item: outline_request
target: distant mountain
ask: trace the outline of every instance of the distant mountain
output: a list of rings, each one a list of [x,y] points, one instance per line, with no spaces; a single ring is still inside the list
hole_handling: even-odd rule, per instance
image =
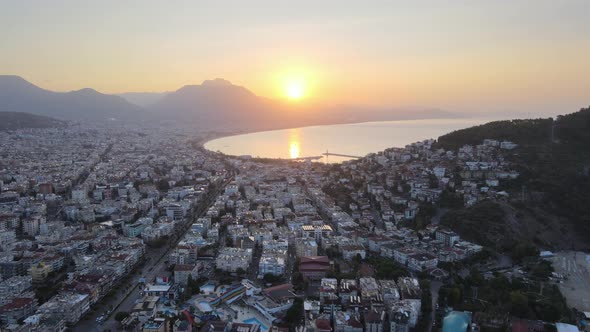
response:
[[[270,129],[276,127],[281,127],[289,121],[280,117],[288,114],[280,114],[281,105],[270,100],[259,97],[243,87],[234,85],[223,79],[205,80],[201,85],[188,85],[168,94],[149,108],[161,118],[166,119],[185,122],[191,122],[203,128],[220,128],[249,130],[254,129]]]
[[[99,121],[112,119],[125,120],[136,119],[141,108],[128,102],[119,96],[107,95],[88,88],[64,93],[46,90],[38,87],[17,76],[0,75],[0,111],[9,112],[26,112],[64,120],[85,121]]]
[[[126,93],[118,95],[106,95],[89,88],[64,93],[51,91],[40,88],[17,76],[6,76],[0,76],[0,111],[11,112],[25,112],[52,117],[63,120],[84,121],[122,120],[127,121],[169,121],[190,124],[206,129],[233,131],[269,130],[312,125],[347,123],[374,121],[459,117],[455,114],[435,109],[380,109],[344,106],[332,107],[309,106],[305,103],[294,103],[270,99],[258,96],[247,89],[220,78],[206,81],[199,85],[187,85],[174,92],[164,93]]]
[[[409,110],[377,109],[345,106],[337,107],[302,106],[297,103],[290,103],[257,96],[246,88],[235,85],[223,79],[218,78],[213,80],[206,80],[200,85],[187,85],[176,91],[168,94],[149,108],[156,115],[164,119],[188,122],[192,122],[202,127],[211,129],[244,130],[253,130],[276,129],[312,125],[347,123],[373,121],[458,117],[455,114],[439,110]]]
[[[128,92],[126,93],[116,94],[131,103],[141,107],[149,107],[159,101],[169,93],[167,92]]]
[[[0,112],[0,131],[7,130],[14,130],[28,128],[52,128],[65,126],[67,124],[65,122],[57,120],[53,118],[26,113],[12,112]]]

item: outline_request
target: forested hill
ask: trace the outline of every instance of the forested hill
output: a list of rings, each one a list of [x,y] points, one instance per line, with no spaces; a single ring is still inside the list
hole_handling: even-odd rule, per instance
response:
[[[590,106],[574,113],[559,116],[555,119],[549,118],[496,121],[481,125],[455,131],[439,137],[438,144],[442,147],[448,149],[456,149],[466,144],[473,145],[480,144],[485,139],[508,140],[525,146],[534,145],[543,145],[553,143],[560,143],[568,145],[581,146],[590,143]]]
[[[14,130],[28,128],[49,128],[60,127],[65,126],[65,122],[52,118],[28,113],[18,112],[0,112],[0,131],[7,130]]]
[[[509,140],[516,143],[520,146],[508,157],[517,163],[521,163],[525,170],[546,173],[554,173],[555,171],[588,174],[590,166],[590,106],[574,113],[559,116],[555,119],[550,118],[544,119],[517,120],[497,121],[453,132],[439,137],[437,144],[444,148],[454,150],[466,144],[473,145],[481,144],[484,139]]]
[[[438,142],[442,148],[455,150],[465,145],[475,145],[480,144],[485,139],[508,140],[520,144],[544,144],[550,142],[551,128],[554,121],[550,118],[546,119],[507,120],[490,122],[485,124],[455,131],[439,137]]]
[[[561,247],[590,249],[590,245],[587,240],[590,235],[590,106],[575,113],[559,116],[555,119],[498,121],[450,133],[440,137],[438,141],[439,146],[450,149],[455,149],[466,144],[477,145],[487,138],[512,141],[520,145],[516,149],[505,152],[505,158],[511,161],[520,175],[518,179],[505,184],[504,189],[512,193],[518,204],[512,204],[519,215],[530,216],[529,220],[541,221],[546,229],[558,229],[561,234],[561,239],[545,246],[541,240],[537,244],[542,247]],[[521,229],[526,230],[529,225],[524,220]],[[537,239],[537,235],[529,234]],[[503,234],[508,237],[512,234]]]

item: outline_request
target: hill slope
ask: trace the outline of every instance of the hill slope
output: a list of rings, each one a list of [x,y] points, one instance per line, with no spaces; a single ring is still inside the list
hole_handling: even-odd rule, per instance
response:
[[[439,146],[452,149],[468,144],[480,144],[484,138],[503,140],[507,139],[519,144],[518,148],[505,155],[520,173],[519,178],[506,184],[505,190],[511,191],[514,197],[525,198],[512,201],[512,210],[503,207],[504,213],[494,217],[495,229],[493,237],[488,238],[490,243],[496,242],[503,237],[508,240],[531,240],[540,246],[562,248],[590,249],[590,244],[587,240],[590,234],[590,107],[575,113],[560,116],[555,120],[549,119],[500,121],[453,132],[438,138]],[[468,220],[457,228],[467,234],[480,232],[481,223],[468,221],[478,218],[478,208],[460,210],[446,219],[453,224],[461,223],[460,219]]]
[[[123,98],[127,101],[135,105],[142,107],[149,107],[153,105],[157,102],[161,100],[169,92],[161,92],[163,93],[155,92],[129,92],[125,93],[118,94],[116,95]]]
[[[31,114],[27,113],[11,112],[0,112],[0,130],[14,130],[26,128],[50,128],[61,127],[65,125],[65,123],[61,121],[48,117]]]
[[[98,121],[112,119],[119,119],[128,120],[136,118],[140,107],[129,103],[121,97],[103,94],[91,89],[85,89],[63,93],[46,90],[38,87],[17,76],[0,75],[0,111],[9,112],[23,112],[52,117],[63,120],[86,121]]]

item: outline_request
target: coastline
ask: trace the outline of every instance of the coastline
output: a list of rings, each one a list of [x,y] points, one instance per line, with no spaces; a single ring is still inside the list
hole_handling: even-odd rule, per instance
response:
[[[218,139],[242,135],[286,130],[295,129],[299,129],[326,126],[349,125],[354,125],[370,123],[397,122],[426,121],[424,120],[449,120],[474,119],[469,117],[459,116],[458,117],[426,118],[407,119],[391,120],[378,120],[370,121],[348,122],[342,122],[321,124],[314,124],[302,126],[267,129],[241,130],[232,132],[232,131],[224,133],[213,131],[208,133],[207,137],[199,139],[197,143],[200,147],[207,151],[217,153],[217,151],[213,151],[204,147],[207,143]],[[269,158],[272,159],[281,159],[279,158]],[[491,118],[490,121],[494,121]]]

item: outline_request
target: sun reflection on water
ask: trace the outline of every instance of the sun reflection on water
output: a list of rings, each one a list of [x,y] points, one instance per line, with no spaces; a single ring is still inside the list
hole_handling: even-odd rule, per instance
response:
[[[295,159],[300,157],[300,146],[299,135],[298,130],[294,129],[293,129],[289,131],[290,136],[289,141],[289,155],[291,159]]]
[[[299,142],[291,142],[290,144],[289,151],[290,157],[293,159],[299,158],[300,154]]]

